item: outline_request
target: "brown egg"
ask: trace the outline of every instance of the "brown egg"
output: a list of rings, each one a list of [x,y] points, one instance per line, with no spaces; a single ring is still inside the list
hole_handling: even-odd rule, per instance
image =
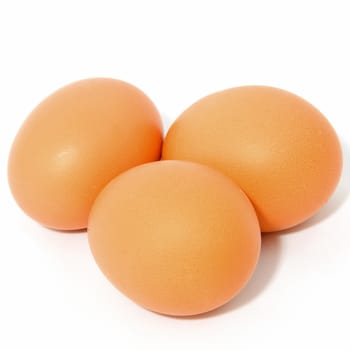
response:
[[[21,208],[31,217],[45,226],[62,230],[70,230],[86,228],[88,215],[93,202],[99,192],[109,181],[122,172],[134,166],[159,159],[162,140],[162,129],[160,116],[154,105],[145,94],[135,87],[123,81],[103,78],[97,78],[79,81],[66,86],[49,96],[33,110],[19,131],[14,141],[9,158],[8,169],[9,184],[14,197]]]
[[[122,292],[137,303],[148,309],[159,313],[182,316],[203,313],[223,305],[238,293],[247,282],[255,269],[260,250],[260,231],[258,221],[253,207],[242,190],[228,178],[215,170],[199,164],[181,161],[162,161],[142,165],[123,173],[106,186],[94,203],[89,220],[88,235],[90,246],[97,263],[109,280]]]
[[[341,148],[336,134],[329,122],[315,107],[296,95],[276,88],[260,86],[244,86],[218,92],[203,98],[184,111],[171,127],[164,141],[162,159],[179,159],[195,161],[208,165],[221,171],[233,179],[246,193],[256,208],[262,231],[275,231],[288,228],[306,220],[324,205],[334,191],[340,177],[342,165]]]

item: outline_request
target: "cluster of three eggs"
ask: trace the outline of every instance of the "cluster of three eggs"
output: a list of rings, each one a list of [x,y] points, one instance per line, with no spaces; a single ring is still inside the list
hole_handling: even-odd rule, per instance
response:
[[[307,219],[323,206],[334,190],[340,177],[342,163],[340,144],[332,127],[324,116],[305,100],[283,90],[260,86],[240,87],[217,92],[194,103],[174,122],[163,141],[162,121],[156,107],[143,92],[128,83],[112,79],[88,79],[68,85],[45,99],[29,116],[17,134],[9,158],[9,181],[11,190],[19,206],[31,217],[45,226],[60,230],[75,230],[88,227],[88,238],[93,255],[102,271],[116,287],[140,305],[157,312],[172,315],[193,315],[215,309],[234,297],[244,286],[254,272],[260,252],[261,232],[279,231],[295,225]]]

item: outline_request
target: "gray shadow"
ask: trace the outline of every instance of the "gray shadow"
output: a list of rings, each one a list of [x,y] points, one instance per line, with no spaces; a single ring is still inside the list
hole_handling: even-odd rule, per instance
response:
[[[349,145],[345,140],[341,140],[341,144],[343,156],[343,165],[342,174],[339,183],[335,192],[327,203],[314,215],[309,219],[302,223],[294,227],[278,232],[278,234],[282,234],[297,233],[304,230],[308,228],[319,224],[334,214],[346,201],[349,195],[350,191],[350,149]]]
[[[42,226],[49,230],[53,232],[55,232],[63,234],[74,234],[87,233],[87,228],[78,229],[68,230],[61,230],[48,227],[44,226]]]
[[[185,317],[177,317],[183,319],[202,319],[210,317],[215,317],[238,309],[248,304],[260,295],[273,279],[278,269],[279,263],[281,256],[281,237],[273,233],[262,234],[262,240],[261,253],[257,267],[251,279],[241,292],[234,298],[232,300],[221,307],[203,314]]]

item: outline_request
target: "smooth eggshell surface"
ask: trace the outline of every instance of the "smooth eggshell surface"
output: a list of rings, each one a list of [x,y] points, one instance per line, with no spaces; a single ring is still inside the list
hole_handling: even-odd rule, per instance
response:
[[[340,178],[342,163],[341,147],[336,134],[329,122],[316,108],[298,96],[280,89],[262,86],[245,86],[225,90],[210,95],[198,101],[183,112],[170,128],[164,141],[162,155],[162,159],[178,159],[195,161],[216,168],[233,179],[241,187],[251,200],[257,212],[262,231],[276,231],[288,228],[306,220],[324,205],[333,192]]]
[[[247,282],[254,271],[260,253],[260,229],[254,209],[247,197],[230,179],[215,170],[199,164],[180,161],[162,161],[142,165],[123,173],[106,186],[94,203],[89,220],[88,235],[90,246],[97,263],[102,271],[117,288],[134,301],[146,308],[159,313],[182,316],[203,313],[223,305],[237,294]]]
[[[14,141],[9,158],[8,173],[10,187],[14,197],[21,208],[35,220],[48,227],[63,230],[74,230],[86,227],[89,212],[93,202],[100,191],[109,181],[122,172],[134,166],[159,159],[162,140],[162,127],[159,113],[148,97],[137,88],[123,81],[104,78],[96,78],[76,82],[62,88],[48,97],[33,110],[20,129]]]

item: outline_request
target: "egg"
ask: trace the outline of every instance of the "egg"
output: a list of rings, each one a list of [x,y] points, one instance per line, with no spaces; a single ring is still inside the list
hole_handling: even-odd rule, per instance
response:
[[[329,122],[320,111],[302,98],[281,89],[265,86],[243,86],[220,91],[200,99],[182,113],[169,129],[164,141],[162,153],[162,159],[174,159],[195,161],[217,169],[231,178],[243,189],[253,203],[263,232],[270,232],[283,230],[303,222],[319,210],[327,201],[335,189],[340,177],[342,166],[342,157],[340,143],[334,130]]]
[[[253,273],[259,256],[261,239],[259,224],[254,208],[242,190],[230,179],[219,172],[206,166],[190,162],[171,160],[144,164],[124,172],[109,183],[98,196],[91,210],[88,227],[88,238],[92,253],[99,267],[112,284],[132,300],[145,308],[159,313],[176,316],[185,316],[203,313],[219,307],[234,297],[245,285]]]
[[[13,143],[8,162],[8,177],[11,190],[15,199],[24,212],[43,225],[60,230],[73,230],[86,228],[89,212],[93,202],[100,191],[109,181],[122,172],[134,166],[159,159],[162,141],[162,125],[159,113],[149,98],[135,86],[119,80],[104,78],[93,78],[75,82],[56,91],[40,103],[30,114],[18,132]]]

